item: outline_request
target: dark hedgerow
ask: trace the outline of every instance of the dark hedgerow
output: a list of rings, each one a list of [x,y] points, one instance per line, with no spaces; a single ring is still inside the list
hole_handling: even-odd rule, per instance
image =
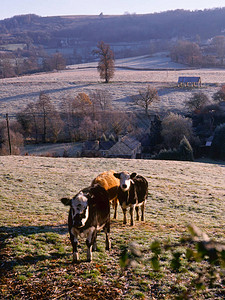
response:
[[[176,149],[170,149],[168,150],[164,149],[159,152],[159,154],[154,157],[156,159],[165,160],[169,160],[188,161],[194,161],[193,150],[189,142],[185,136],[184,136],[180,143],[178,148]]]
[[[210,153],[212,158],[214,159],[218,159],[225,160],[225,123],[218,126],[215,131],[214,138],[212,142],[211,149]]]

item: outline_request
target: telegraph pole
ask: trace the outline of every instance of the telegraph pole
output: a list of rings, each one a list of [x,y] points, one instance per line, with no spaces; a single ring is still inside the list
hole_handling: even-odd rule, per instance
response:
[[[10,156],[12,153],[11,144],[10,135],[9,122],[8,113],[6,113],[6,117],[7,127],[8,137],[9,151]]]

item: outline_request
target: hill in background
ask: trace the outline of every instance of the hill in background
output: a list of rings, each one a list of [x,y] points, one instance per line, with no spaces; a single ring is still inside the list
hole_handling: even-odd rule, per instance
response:
[[[118,57],[128,57],[134,55],[139,55],[166,49],[168,50],[171,41],[181,39],[186,39],[194,41],[201,41],[209,39],[217,35],[223,35],[225,27],[225,8],[219,8],[210,10],[198,11],[177,10],[159,13],[139,15],[131,14],[116,16],[105,16],[101,14],[98,16],[78,16],[42,17],[35,15],[22,15],[0,21],[0,46],[9,51],[8,45],[14,44],[16,47],[29,50],[33,47],[41,47],[50,54],[55,53],[57,49],[65,55],[75,55],[77,60],[85,58],[87,62],[91,57],[90,50],[93,49],[98,41],[102,40],[110,44]]]

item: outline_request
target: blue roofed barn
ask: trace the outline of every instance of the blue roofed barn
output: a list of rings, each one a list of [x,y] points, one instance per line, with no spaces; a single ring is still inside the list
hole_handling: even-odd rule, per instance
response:
[[[181,87],[185,86],[186,87],[190,86],[194,87],[195,86],[200,87],[201,85],[201,77],[179,77],[178,80],[178,86]]]

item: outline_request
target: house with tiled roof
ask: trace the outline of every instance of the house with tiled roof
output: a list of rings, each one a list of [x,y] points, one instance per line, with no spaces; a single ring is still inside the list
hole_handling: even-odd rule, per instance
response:
[[[107,157],[111,157],[128,158],[136,158],[141,156],[141,143],[137,140],[134,138],[127,135],[123,137],[121,137],[119,138],[118,142],[114,145],[108,150]]]
[[[116,142],[112,140],[107,140],[109,141],[100,141],[99,146],[99,150],[101,154],[101,157],[108,157],[108,153],[111,148],[112,147],[114,146]]]
[[[93,141],[88,141],[84,142],[82,147],[81,156],[86,157],[98,157],[100,156],[99,145],[99,141],[97,140]]]

